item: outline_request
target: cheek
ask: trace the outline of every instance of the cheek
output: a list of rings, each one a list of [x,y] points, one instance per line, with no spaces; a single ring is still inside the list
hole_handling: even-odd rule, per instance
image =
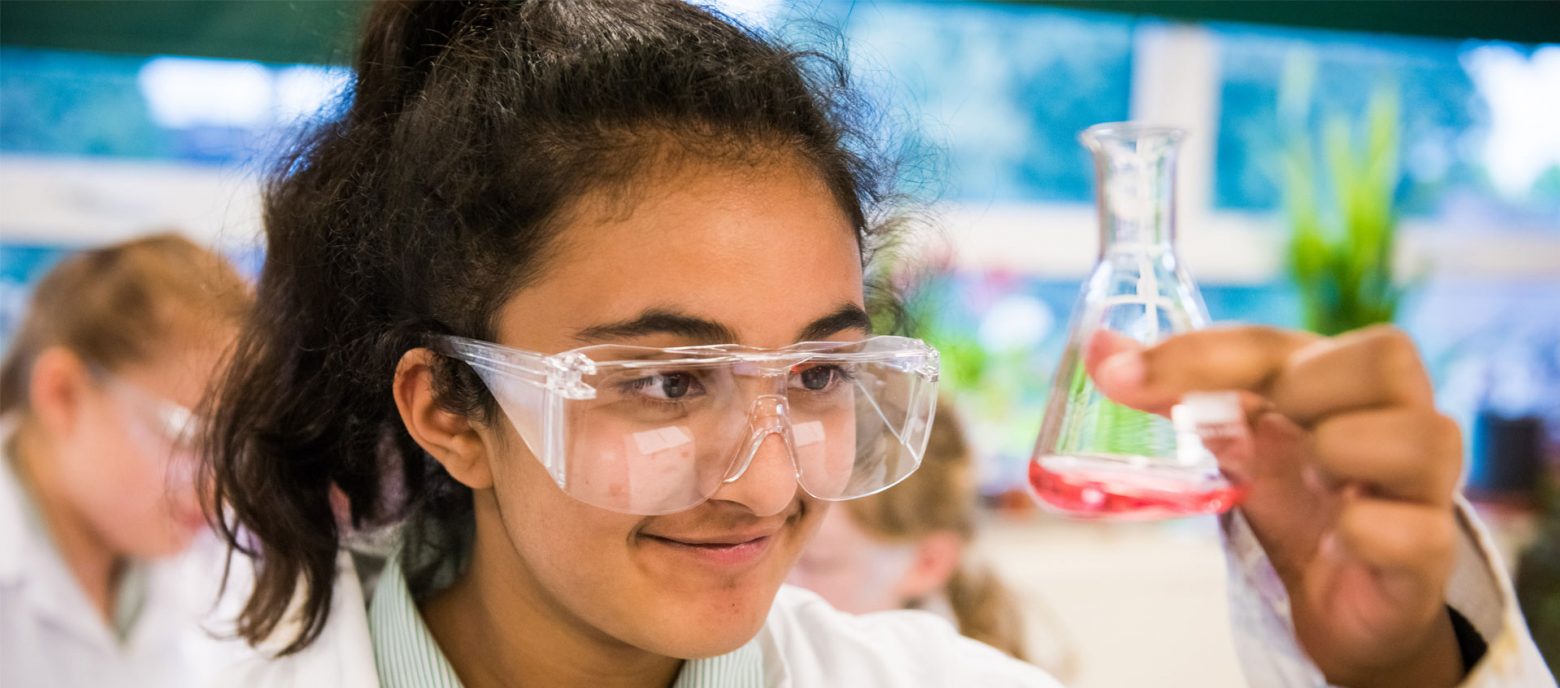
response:
[[[574,495],[596,505],[629,511],[664,511],[667,505],[696,504],[718,488],[735,439],[714,440],[720,430],[707,425],[637,423],[611,414],[591,414],[579,422],[578,428],[588,427],[590,431],[577,431],[569,452],[568,480]]]
[[[154,455],[114,417],[94,417],[94,431],[81,436],[62,457],[61,478],[76,509],[113,550],[131,556],[154,557],[177,553],[188,543],[199,523],[190,490],[180,489],[170,495],[167,462]]]
[[[645,519],[595,508],[561,493],[532,456],[522,450],[498,462],[494,487],[508,541],[533,577],[526,582],[538,588],[531,592],[555,604],[586,625],[627,644],[667,656],[686,657],[710,656],[730,651],[748,641],[759,629],[785,576],[816,524],[821,510],[810,504],[802,517],[788,527],[762,565],[736,578],[722,579],[685,570],[671,571],[632,536]]]
[[[666,608],[676,594],[644,576],[631,555],[629,536],[641,519],[589,506],[560,492],[530,456],[506,459],[507,465],[495,473],[495,493],[508,542],[529,576],[514,576],[519,583],[533,588],[525,594],[546,601],[550,607],[562,610],[566,617],[637,648],[656,648],[656,631],[674,624],[666,616]]]
[[[507,454],[497,461],[494,473],[494,493],[512,546],[539,579],[539,583],[564,600],[589,596],[612,584],[612,577],[625,568],[628,535],[640,519],[589,506],[563,493],[534,457],[516,439],[501,450]]]
[[[802,471],[802,479],[808,492],[823,498],[837,498],[850,491],[857,456],[856,425],[853,415],[848,413],[831,413],[793,424],[792,435],[797,459]]]

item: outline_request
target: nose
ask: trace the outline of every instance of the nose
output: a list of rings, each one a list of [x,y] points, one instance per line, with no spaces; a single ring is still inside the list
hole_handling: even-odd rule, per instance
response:
[[[755,515],[762,517],[780,513],[789,507],[798,490],[786,398],[776,395],[767,395],[757,399],[750,414],[748,438],[723,483],[712,498],[742,504]]]

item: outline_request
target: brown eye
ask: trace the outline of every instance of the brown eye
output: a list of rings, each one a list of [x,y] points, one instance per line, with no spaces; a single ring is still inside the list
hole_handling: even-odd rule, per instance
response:
[[[670,399],[678,399],[686,395],[694,382],[691,376],[684,374],[674,374],[659,376],[659,391],[661,396]]]
[[[669,372],[649,375],[634,380],[624,385],[625,390],[644,395],[654,399],[675,401],[691,396],[697,396],[702,390],[702,384],[693,374],[684,372]]]
[[[845,377],[843,369],[836,365],[819,365],[806,368],[792,375],[793,385],[812,392],[818,392],[825,391]]]

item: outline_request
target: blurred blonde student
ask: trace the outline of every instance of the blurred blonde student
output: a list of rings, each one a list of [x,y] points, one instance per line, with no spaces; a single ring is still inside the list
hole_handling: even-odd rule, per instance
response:
[[[920,468],[905,481],[881,493],[847,502],[829,511],[793,569],[788,582],[815,591],[837,609],[855,614],[910,608],[933,612],[954,623],[961,633],[1021,659],[1027,659],[1025,630],[1018,600],[994,572],[971,556],[967,549],[976,533],[977,497],[972,458],[954,410],[945,398],[939,406]]]
[[[173,686],[190,684],[233,656],[200,628],[220,574],[220,558],[191,559],[191,546],[205,536],[207,555],[217,552],[196,494],[198,411],[206,386],[221,364],[251,299],[246,285],[222,258],[178,236],[166,233],[68,256],[42,279],[0,370],[0,433],[4,459],[0,467],[0,686]]]

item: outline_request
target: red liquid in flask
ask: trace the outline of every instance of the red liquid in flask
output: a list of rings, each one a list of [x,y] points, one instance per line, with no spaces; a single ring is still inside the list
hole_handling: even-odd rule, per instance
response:
[[[1129,460],[1105,457],[1048,456],[1031,461],[1029,479],[1034,493],[1044,507],[1076,517],[1106,518],[1115,520],[1150,519],[1218,513],[1226,511],[1239,503],[1245,491],[1243,487],[1216,473],[1136,466]]]

